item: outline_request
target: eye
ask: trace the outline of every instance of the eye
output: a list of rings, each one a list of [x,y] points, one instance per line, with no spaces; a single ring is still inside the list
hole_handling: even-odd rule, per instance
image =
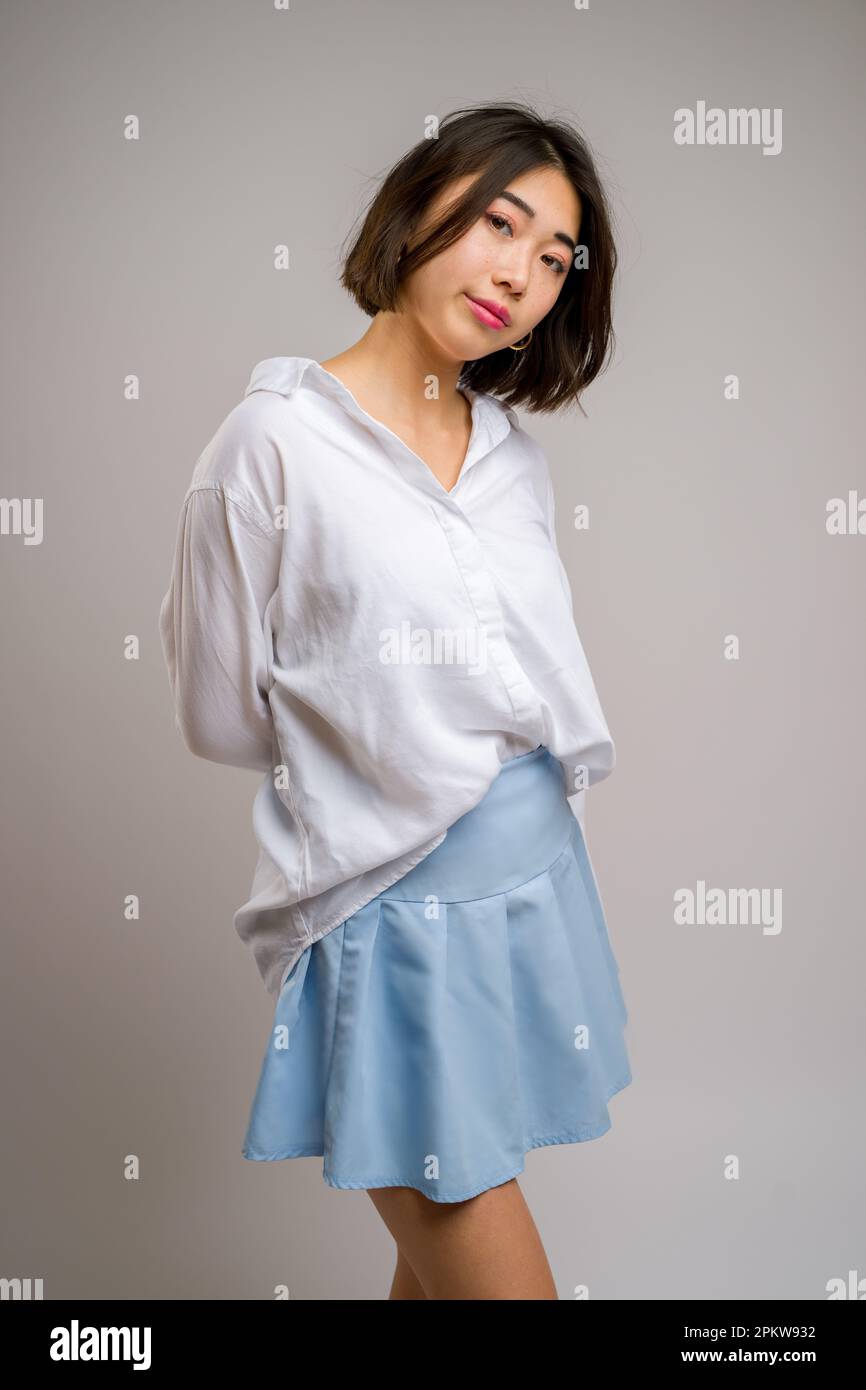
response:
[[[502,223],[513,231],[511,222],[501,214],[493,213],[486,214],[488,221],[492,224],[497,222]]]
[[[493,225],[497,223],[503,224],[513,234],[513,226],[510,220],[502,214],[494,213],[487,213],[485,215],[489,224],[494,226],[494,230],[500,231],[502,229]],[[543,259],[552,263],[550,267],[556,275],[562,275],[566,273],[568,268],[562,260],[552,255],[548,254]]]

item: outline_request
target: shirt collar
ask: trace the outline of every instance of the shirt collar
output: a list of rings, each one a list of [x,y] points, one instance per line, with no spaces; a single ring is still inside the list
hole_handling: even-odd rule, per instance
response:
[[[264,389],[276,391],[288,398],[301,387],[312,390],[339,403],[348,414],[373,431],[409,481],[421,487],[441,501],[454,497],[471,468],[504,440],[518,420],[515,411],[489,394],[477,392],[468,387],[463,388],[471,406],[472,428],[466,457],[457,482],[450,492],[445,489],[430,469],[393,431],[363,410],[347,387],[314,359],[288,356],[264,359],[254,367],[245,394]]]

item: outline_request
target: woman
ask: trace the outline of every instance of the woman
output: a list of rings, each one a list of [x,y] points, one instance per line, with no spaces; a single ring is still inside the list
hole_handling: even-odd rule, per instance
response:
[[[623,1035],[627,1016],[582,828],[567,799],[613,771],[614,747],[573,620],[571,594],[555,541],[553,491],[544,452],[519,423],[514,405],[551,411],[573,402],[601,369],[611,339],[610,294],[616,259],[604,197],[588,149],[573,131],[522,106],[499,104],[455,112],[393,168],[376,196],[344,265],[342,283],[373,321],[358,343],[322,364],[309,357],[269,357],[255,368],[246,391],[198,460],[181,512],[174,568],[159,620],[180,730],[193,754],[263,772],[253,816],[260,850],[251,899],[234,915],[275,1003],[274,1034],[264,1058],[242,1154],[257,1161],[319,1154],[329,1186],[366,1189],[398,1245],[392,1298],[557,1298],[549,1266],[516,1180],[529,1148],[594,1139],[611,1127],[606,1101],[632,1080]]]

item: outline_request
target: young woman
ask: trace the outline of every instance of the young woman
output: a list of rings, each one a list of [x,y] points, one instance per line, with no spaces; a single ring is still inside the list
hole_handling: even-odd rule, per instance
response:
[[[318,1154],[329,1186],[366,1189],[398,1246],[392,1299],[556,1299],[542,1244],[516,1181],[530,1148],[596,1139],[610,1128],[607,1100],[631,1081],[618,970],[580,823],[568,799],[614,770],[614,747],[574,622],[570,588],[556,546],[553,491],[545,454],[519,422],[514,406],[550,412],[573,402],[600,371],[611,342],[610,301],[616,258],[604,196],[588,148],[574,131],[519,105],[499,104],[453,112],[387,174],[345,262],[341,281],[373,322],[358,343],[324,362],[292,355],[258,363],[245,393],[199,458],[182,506],[172,580],[159,617],[180,732],[193,754],[264,773],[253,811],[260,852],[251,897],[233,919],[276,1003],[273,1022],[242,1154],[263,1161]]]

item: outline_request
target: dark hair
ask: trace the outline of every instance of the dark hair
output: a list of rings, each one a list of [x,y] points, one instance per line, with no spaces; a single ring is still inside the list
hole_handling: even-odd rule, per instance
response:
[[[579,134],[559,121],[546,120],[528,105],[496,103],[459,109],[442,118],[437,138],[422,139],[390,170],[368,208],[363,225],[345,259],[340,281],[367,315],[396,308],[400,284],[409,274],[457,240],[518,174],[543,166],[559,169],[577,190],[582,206],[579,245],[588,248],[587,267],[571,266],[556,304],[537,326],[528,346],[519,352],[507,347],[466,363],[458,384],[499,397],[508,406],[526,405],[532,411],[554,411],[573,402],[602,369],[614,338],[611,320],[612,283],[617,261],[607,201],[588,146]],[[481,172],[450,211],[411,250],[406,246],[431,203],[454,179]]]

